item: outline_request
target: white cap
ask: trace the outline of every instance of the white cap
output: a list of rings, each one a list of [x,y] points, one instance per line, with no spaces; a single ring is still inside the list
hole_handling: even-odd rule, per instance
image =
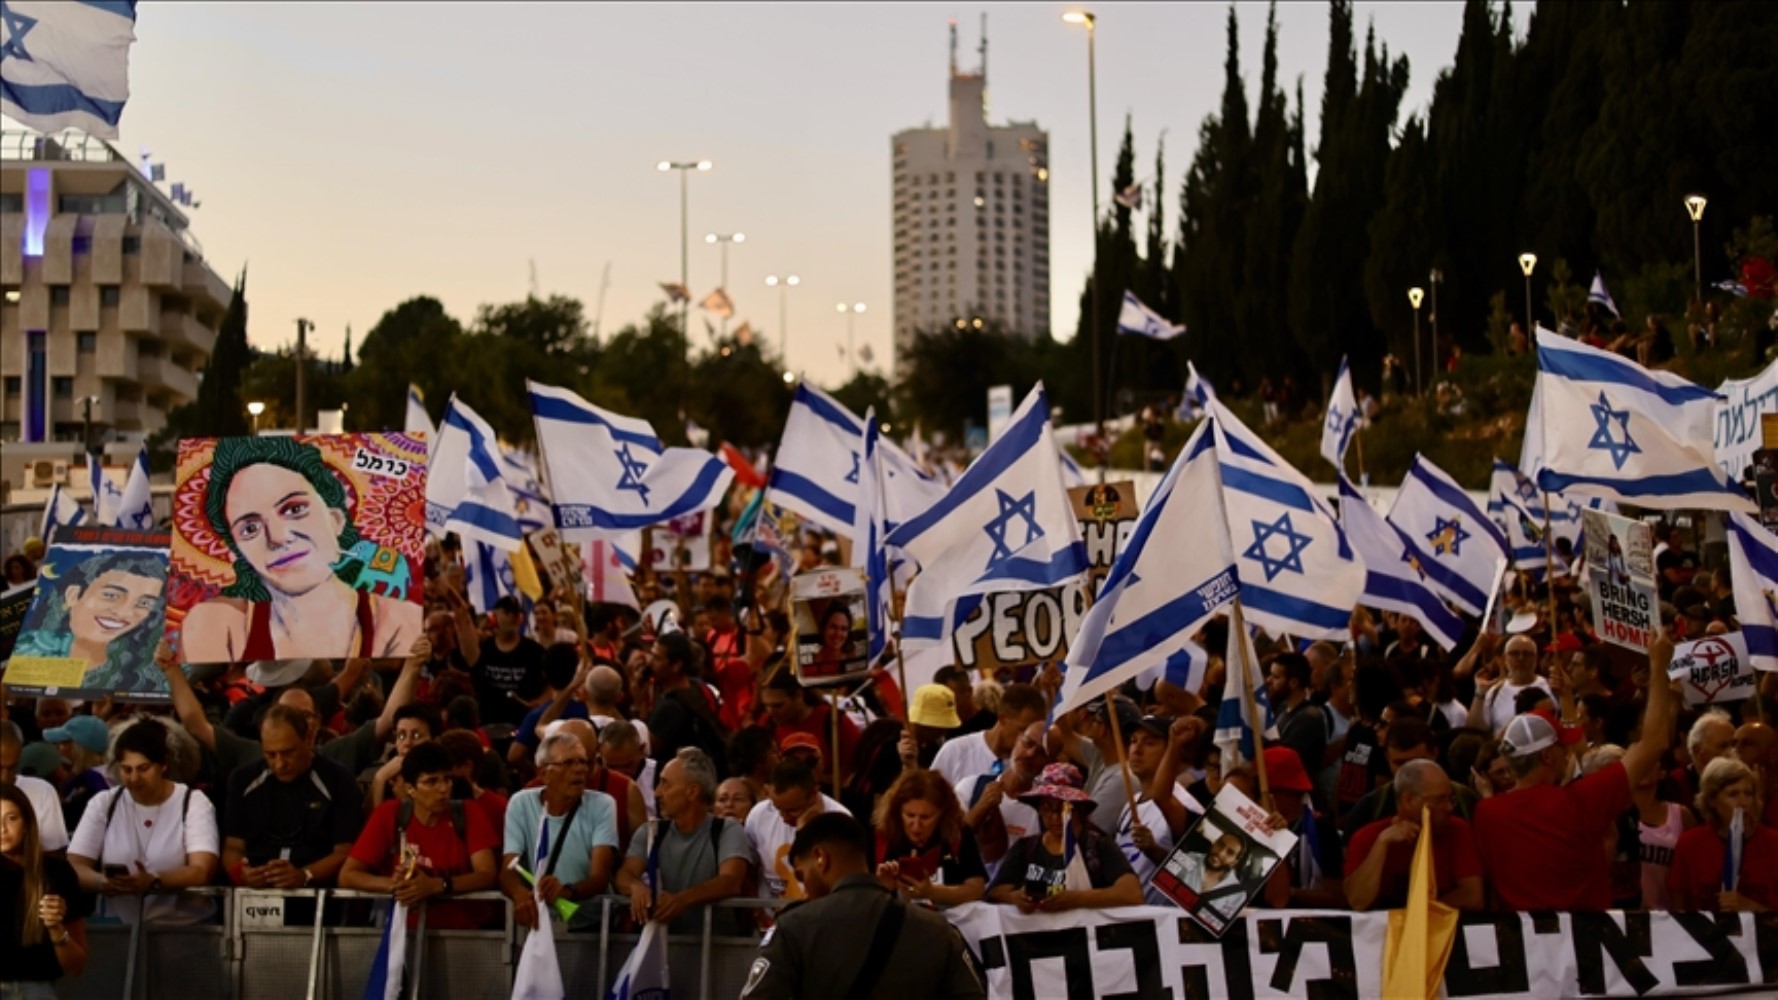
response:
[[[1508,757],[1526,757],[1558,744],[1573,744],[1583,737],[1579,728],[1561,727],[1544,712],[1529,712],[1515,717],[1506,728],[1501,740],[1501,752]]]

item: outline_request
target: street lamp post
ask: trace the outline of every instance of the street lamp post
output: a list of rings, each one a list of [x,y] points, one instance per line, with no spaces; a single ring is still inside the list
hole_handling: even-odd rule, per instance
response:
[[[1423,368],[1420,345],[1419,316],[1424,293],[1422,288],[1416,286],[1408,289],[1408,297],[1413,310],[1413,336],[1415,363],[1415,397],[1421,396],[1423,391],[1422,376]]]
[[[800,277],[794,274],[790,274],[782,278],[775,274],[764,279],[768,287],[775,287],[779,288],[780,306],[780,362],[784,367],[787,375],[789,372],[787,354],[787,293],[789,288],[800,284]]]
[[[300,434],[304,432],[306,348],[306,331],[313,329],[313,323],[303,318],[297,318],[297,330],[296,364],[295,385],[295,433]]]
[[[707,171],[713,168],[712,162],[707,160],[694,161],[661,161],[656,165],[659,171],[678,171],[681,179],[681,287],[687,296],[682,303],[681,316],[682,358],[689,353],[689,310],[690,298],[689,271],[688,210],[688,175],[690,171]]]
[[[1702,298],[1701,269],[1701,245],[1700,226],[1707,202],[1705,195],[1693,193],[1685,198],[1684,205],[1693,224],[1694,238],[1694,265],[1695,299],[1701,306]]]
[[[1529,252],[1525,252],[1520,255],[1518,259],[1525,281],[1526,321],[1525,331],[1528,341],[1535,343],[1535,329],[1531,289],[1531,277],[1537,261],[1536,254]]]
[[[729,234],[708,233],[705,238],[706,244],[714,244],[720,246],[720,281],[719,288],[727,295],[726,289],[728,277],[728,251],[731,244],[743,243],[745,239],[744,233],[737,232]],[[724,315],[721,319],[721,336],[726,339],[729,317]]]
[[[1443,279],[1442,270],[1433,267],[1429,274],[1429,295],[1430,299],[1429,308],[1430,350],[1436,368],[1437,351],[1438,303],[1437,294],[1438,288]]]
[[[252,419],[252,434],[257,435],[259,431],[258,425],[260,417],[266,408],[264,403],[260,401],[249,401],[246,407]]]
[[[855,348],[855,315],[866,311],[866,305],[861,302],[856,302],[849,305],[844,302],[836,303],[836,311],[846,316],[847,322],[847,355],[852,377],[857,377],[858,369]]]
[[[1073,9],[1063,13],[1065,23],[1083,25],[1086,30],[1088,57],[1089,103],[1089,130],[1093,219],[1092,235],[1094,242],[1094,278],[1091,284],[1090,306],[1091,310],[1093,410],[1095,421],[1103,435],[1104,412],[1103,383],[1100,374],[1101,358],[1100,273],[1098,269],[1098,228],[1100,220],[1100,202],[1096,114],[1096,17],[1091,11]]]

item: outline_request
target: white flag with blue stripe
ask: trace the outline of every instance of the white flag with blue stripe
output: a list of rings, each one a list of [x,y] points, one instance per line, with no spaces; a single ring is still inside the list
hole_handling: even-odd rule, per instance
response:
[[[669,948],[667,927],[658,921],[650,920],[645,925],[628,957],[618,971],[612,987],[606,994],[606,1000],[671,1000]]]
[[[426,491],[426,526],[437,537],[455,530],[464,540],[473,539],[509,552],[523,544],[523,536],[503,474],[499,445],[492,427],[461,399],[453,395],[446,409],[429,462]]]
[[[1049,421],[1049,410],[1041,383],[1032,389],[1001,433],[935,505],[890,532],[887,542],[917,561],[920,571],[907,590],[902,639],[908,651],[948,640],[964,611],[977,602],[958,599],[997,592],[1027,591],[1056,586],[1085,572],[1089,565],[1071,503],[1062,482],[1059,453]]]
[[[517,587],[516,572],[511,561],[511,552],[494,547],[474,538],[466,538],[463,543],[463,555],[465,562],[464,584],[470,604],[480,615],[489,613],[500,598],[509,595],[519,596],[522,602],[526,600]]]
[[[514,508],[521,529],[527,534],[551,525],[552,517],[549,497],[540,480],[535,463],[529,454],[502,446],[500,450],[503,477],[512,496]]]
[[[1736,614],[1748,649],[1750,662],[1757,670],[1778,671],[1778,539],[1754,517],[1734,512],[1728,519],[1728,541],[1732,584]]]
[[[798,384],[768,480],[768,499],[829,531],[850,537],[855,528],[859,478],[862,472],[864,423],[830,396],[803,380]]]
[[[1313,484],[1278,455],[1224,406],[1213,400],[1208,407],[1214,419],[1228,537],[1236,558],[1242,604],[1248,620],[1269,632],[1311,639],[1338,639],[1346,634],[1364,582],[1364,567],[1350,547],[1335,516],[1317,496]]]
[[[363,1000],[400,1000],[405,965],[408,905],[392,900],[386,913],[383,932],[362,993]]]
[[[89,485],[93,499],[93,519],[95,524],[101,526],[116,526],[123,499],[122,492],[105,473],[99,456],[89,452],[87,456],[87,466]]]
[[[0,9],[0,112],[44,134],[74,128],[103,139],[117,140],[119,122],[129,95],[129,53],[135,38],[135,0],[8,0]]]
[[[1077,487],[1090,485],[1090,480],[1078,463],[1068,452],[1065,448],[1060,448],[1060,461],[1065,487],[1071,489]]]
[[[1188,374],[1186,383],[1176,415],[1181,421],[1195,419],[1203,415],[1210,403],[1217,399],[1213,385],[1199,374],[1192,362],[1188,361]]]
[[[64,526],[74,526],[86,523],[87,514],[72,495],[64,490],[60,483],[52,486],[50,495],[46,501],[38,534],[47,546],[56,528]]]
[[[1221,515],[1221,493],[1212,426],[1202,422],[1144,508],[1126,544],[1114,561],[1069,650],[1056,712],[1066,712],[1169,660],[1188,646],[1190,637],[1238,593],[1238,585],[1233,554]]]
[[[1338,469],[1344,469],[1344,455],[1354,433],[1361,425],[1361,418],[1347,359],[1343,358],[1329,399],[1327,412],[1323,424],[1320,449],[1323,456]]]
[[[1751,512],[1758,508],[1714,462],[1714,423],[1721,396],[1669,372],[1648,370],[1626,359],[1540,329],[1537,336],[1539,367],[1538,384],[1543,433],[1543,466],[1537,478],[1541,489],[1578,496],[1599,496],[1652,509],[1697,508]]]
[[[720,503],[733,478],[733,469],[710,452],[688,448],[665,448],[647,421],[618,415],[594,406],[569,390],[527,382],[544,474],[551,490],[556,527],[564,540],[582,541],[635,530],[708,509]]]
[[[117,527],[146,531],[154,526],[148,452],[145,445],[139,452],[133,464],[124,489],[118,501],[115,515]]]
[[[1602,273],[1596,270],[1594,279],[1589,290],[1588,298],[1590,302],[1601,305],[1610,311],[1614,317],[1619,317],[1620,313],[1603,281]]]
[[[1499,578],[1501,561],[1511,559],[1507,538],[1446,472],[1418,454],[1399,490],[1387,518],[1407,541],[1410,552],[1402,558],[1413,562],[1432,588],[1472,615],[1484,613],[1492,590]]]
[[[1117,333],[1122,334],[1133,334],[1157,340],[1171,340],[1186,333],[1185,326],[1170,321],[1146,305],[1132,292],[1125,291],[1117,321]]]
[[[1407,540],[1401,532],[1374,510],[1358,488],[1342,473],[1339,479],[1342,522],[1349,540],[1367,568],[1362,603],[1384,610],[1408,615],[1418,621],[1437,645],[1448,651],[1454,648],[1464,633],[1464,622],[1428,585],[1425,574],[1417,567]]]
[[[1542,527],[1543,507],[1542,495],[1531,481],[1523,476],[1510,464],[1496,458],[1491,478],[1486,511],[1508,541],[1512,565],[1519,571],[1536,576],[1547,570],[1548,556]],[[1553,498],[1553,504],[1562,505],[1560,498]]]
[[[1257,756],[1256,731],[1272,742],[1278,739],[1275,714],[1269,700],[1263,674],[1250,636],[1230,623],[1225,658],[1225,680],[1212,742],[1221,749],[1221,764],[1225,774]],[[1245,676],[1252,685],[1251,705],[1243,689],[1242,681]]]

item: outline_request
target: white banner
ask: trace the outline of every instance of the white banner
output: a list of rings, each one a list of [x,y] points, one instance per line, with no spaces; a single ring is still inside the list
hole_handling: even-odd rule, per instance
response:
[[[978,903],[947,911],[986,970],[989,997],[1089,1000],[1107,997],[1228,998],[1375,997],[1381,994],[1382,955],[1389,914],[1248,910],[1218,941],[1178,910],[1148,906],[1025,916],[1012,907]],[[1778,969],[1764,969],[1760,954],[1778,951],[1778,924],[1749,914],[1592,912],[1537,914],[1465,914],[1445,972],[1444,995],[1451,998],[1613,996],[1770,995]]]
[[[1715,458],[1718,465],[1732,478],[1738,481],[1752,460],[1753,452],[1761,446],[1760,413],[1778,412],[1778,361],[1751,379],[1725,381],[1717,390],[1726,399],[1717,406],[1714,433]]]
[[[1721,704],[1747,700],[1755,695],[1756,677],[1742,632],[1717,635],[1677,645],[1668,671],[1670,679],[1682,681],[1686,706]]]

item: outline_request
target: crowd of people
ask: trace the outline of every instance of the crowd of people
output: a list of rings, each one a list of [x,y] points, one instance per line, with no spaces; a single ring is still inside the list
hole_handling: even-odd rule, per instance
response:
[[[276,661],[189,671],[168,643],[156,655],[172,698],[163,706],[14,699],[0,728],[0,839],[5,979],[40,984],[82,973],[88,920],[186,925],[217,921],[216,898],[179,890],[214,885],[280,890],[337,887],[427,904],[430,928],[497,928],[506,909],[485,892],[505,893],[519,925],[537,927],[540,907],[616,894],[618,932],[658,920],[673,934],[699,934],[709,905],[746,896],[802,906],[717,909],[716,932],[753,935],[780,921],[764,955],[843,976],[893,959],[866,953],[854,917],[902,902],[921,914],[895,918],[961,963],[943,974],[954,996],[980,990],[951,935],[925,912],[980,901],[1031,913],[1168,903],[1150,878],[1226,783],[1240,789],[1299,837],[1250,906],[1374,910],[1403,906],[1422,822],[1431,822],[1437,897],[1463,910],[1659,909],[1762,912],[1778,902],[1778,705],[1772,684],[1741,705],[1685,709],[1666,678],[1673,641],[1736,627],[1726,576],[1699,569],[1682,530],[1662,533],[1663,634],[1646,656],[1598,642],[1584,599],[1561,573],[1509,591],[1514,635],[1474,630],[1458,650],[1437,649],[1411,617],[1355,609],[1346,644],[1257,636],[1258,663],[1225,662],[1229,621],[1218,617],[1197,638],[1213,658],[1200,688],[1134,685],[1051,719],[1061,674],[1056,663],[975,676],[951,666],[904,695],[890,667],[839,693],[803,687],[790,664],[782,588],[719,570],[641,580],[644,599],[676,602],[661,619],[561,592],[531,605],[508,596],[483,615],[471,609],[449,547],[439,549],[427,583],[424,634],[405,661]],[[1226,761],[1212,737],[1226,670],[1261,676],[1277,728],[1257,760]],[[567,922],[569,933],[600,930],[600,907],[581,906]],[[838,557],[812,536],[798,558],[809,567]],[[1213,848],[1199,877],[1214,883],[1231,861]],[[1732,830],[1741,843],[1739,876],[1724,882]],[[778,973],[761,976],[754,995],[786,995]],[[285,910],[290,922],[316,919],[299,894]],[[322,919],[352,922],[365,914],[332,903]],[[1072,851],[1084,862],[1088,885],[1068,880]],[[821,904],[830,918],[794,917]]]

